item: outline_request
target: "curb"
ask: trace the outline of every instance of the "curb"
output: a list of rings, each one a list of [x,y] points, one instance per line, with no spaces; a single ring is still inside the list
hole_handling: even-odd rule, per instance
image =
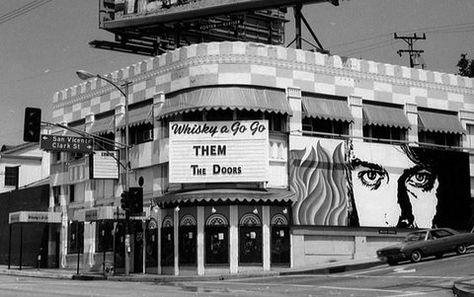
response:
[[[455,296],[462,297],[474,297],[474,280],[470,279],[466,279],[466,280],[455,281],[452,289]]]
[[[379,261],[369,261],[371,262],[341,264],[333,263],[323,267],[309,267],[296,269],[289,269],[281,271],[264,271],[235,274],[206,275],[200,276],[195,275],[185,276],[140,274],[108,276],[98,273],[86,273],[82,274],[68,273],[57,273],[53,271],[27,270],[12,270],[0,269],[0,275],[22,276],[42,278],[63,279],[68,279],[86,281],[98,281],[103,280],[129,282],[146,282],[165,283],[178,282],[201,281],[212,281],[266,277],[291,275],[306,274],[328,274],[344,272],[369,268],[384,264]]]

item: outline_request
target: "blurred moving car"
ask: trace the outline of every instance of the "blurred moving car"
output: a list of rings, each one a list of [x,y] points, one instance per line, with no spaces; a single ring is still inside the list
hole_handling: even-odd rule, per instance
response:
[[[465,254],[469,245],[474,245],[474,233],[460,233],[454,230],[447,228],[438,228],[434,229],[422,230],[409,233],[401,243],[377,250],[377,257],[390,265],[394,265],[401,261],[409,260],[413,262],[417,262],[421,261],[423,257],[434,256],[440,258],[446,253],[455,252],[458,254]]]

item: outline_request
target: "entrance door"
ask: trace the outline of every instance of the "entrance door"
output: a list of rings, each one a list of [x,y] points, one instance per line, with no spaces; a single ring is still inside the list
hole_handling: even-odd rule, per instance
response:
[[[260,218],[256,214],[252,213],[247,213],[240,218],[239,235],[239,263],[246,264],[261,264],[263,259],[262,250],[262,227]]]
[[[277,214],[271,218],[271,263],[279,265],[290,265],[290,236],[289,232],[288,219],[283,214]]]
[[[197,234],[197,230],[196,226],[181,226],[179,230],[179,265],[196,265],[197,251],[197,239],[196,241]]]
[[[276,264],[289,264],[290,260],[290,247],[289,230],[288,226],[284,226],[274,225],[271,229],[271,263]]]
[[[228,226],[207,226],[206,229],[206,264],[229,264],[229,249]]]
[[[138,273],[143,272],[143,239],[144,234],[143,230],[142,223],[141,221],[134,221],[132,225],[132,231],[134,243],[133,250],[133,255],[134,259],[133,266],[134,270],[133,271],[134,273]]]
[[[146,233],[146,267],[157,267],[157,254],[158,250],[157,229],[157,224],[155,220],[151,219],[148,223]]]

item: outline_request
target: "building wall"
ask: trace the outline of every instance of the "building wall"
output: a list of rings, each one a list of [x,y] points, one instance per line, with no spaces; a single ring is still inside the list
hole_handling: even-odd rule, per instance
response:
[[[129,105],[153,98],[155,112],[159,112],[164,99],[171,93],[192,88],[229,85],[280,89],[286,91],[293,113],[288,122],[290,135],[301,135],[302,125],[301,92],[346,98],[354,119],[350,127],[350,136],[355,137],[362,136],[363,124],[362,107],[365,101],[399,105],[404,110],[410,123],[409,139],[412,143],[418,140],[417,108],[427,108],[456,113],[467,133],[463,138],[462,146],[472,150],[474,146],[471,141],[474,122],[474,80],[460,76],[350,58],[346,58],[276,46],[239,42],[223,42],[191,45],[144,61],[109,74],[108,78],[131,81]],[[346,188],[349,175],[338,167],[335,187],[341,189],[343,194],[334,198],[330,204],[322,205],[317,201],[308,206],[300,200],[293,205],[293,224],[307,227],[307,231],[292,232],[292,266],[299,266],[308,263],[332,260],[333,256],[343,259],[374,255],[371,251],[387,243],[398,240],[398,236],[377,235],[375,231],[359,236],[348,232],[329,231],[321,234],[313,231],[316,226],[351,226],[348,205],[350,198]],[[84,83],[58,92],[53,97],[53,122],[69,123],[112,110],[122,110],[124,104],[122,95],[103,80],[92,79]],[[143,176],[146,182],[145,196],[149,198],[158,197],[167,191],[180,189],[179,185],[169,185],[167,175],[169,141],[163,135],[159,121],[155,121],[155,137],[153,141],[135,146],[131,151],[131,164],[136,173],[131,185],[136,183],[136,177]],[[270,175],[267,186],[277,188],[291,186],[295,181],[291,175],[292,154],[303,146],[294,145],[285,138],[270,135],[269,154]],[[112,192],[96,194],[99,183],[81,180],[84,185],[84,204],[68,205],[67,201],[61,202],[62,208],[84,207],[100,204],[110,204],[119,205],[119,197],[122,190],[120,183],[116,183]],[[347,141],[339,141],[321,140],[321,146],[333,151],[340,150],[336,155],[345,164],[349,153]],[[68,169],[60,164],[52,164],[52,183],[65,189],[68,182],[63,178]],[[382,213],[382,217],[377,223],[368,223],[369,226],[385,227],[395,225],[391,221],[387,224],[383,221],[386,215],[394,216],[393,220],[397,220],[396,214]],[[363,151],[366,144],[359,140],[353,147]],[[394,146],[382,145],[387,157],[393,158],[388,151]],[[472,201],[464,201],[453,209],[463,208]],[[460,185],[464,194],[466,187],[466,179]],[[471,157],[471,185],[474,176]],[[380,210],[371,210],[373,214],[379,214]],[[308,214],[301,215],[300,208]],[[305,254],[305,261],[298,257]],[[236,270],[232,263],[230,271]],[[403,167],[399,165],[394,169],[399,170]],[[369,253],[361,252],[365,248]]]
[[[11,231],[12,240],[11,245],[11,266],[18,266],[20,257],[21,233],[23,227],[23,247],[22,265],[36,267],[38,254],[42,254],[42,261],[41,266],[45,268],[47,264],[51,267],[56,267],[58,264],[56,258],[51,254],[56,251],[50,251],[50,256],[48,260],[48,243],[50,236],[55,230],[50,228],[49,224],[42,224],[24,223],[22,227],[18,224],[13,224]],[[49,206],[49,185],[44,185],[0,194],[0,202],[4,206],[0,208],[0,240],[2,243],[0,246],[0,262],[3,266],[8,264],[8,253],[10,228],[9,221],[9,213],[19,211],[47,211]]]

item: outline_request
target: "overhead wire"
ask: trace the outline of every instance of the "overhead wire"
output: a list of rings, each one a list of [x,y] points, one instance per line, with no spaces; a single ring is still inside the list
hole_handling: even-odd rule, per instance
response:
[[[54,0],[34,0],[18,8],[6,13],[2,15],[0,15],[0,24],[3,24],[16,18],[22,16],[31,11],[45,5]]]

